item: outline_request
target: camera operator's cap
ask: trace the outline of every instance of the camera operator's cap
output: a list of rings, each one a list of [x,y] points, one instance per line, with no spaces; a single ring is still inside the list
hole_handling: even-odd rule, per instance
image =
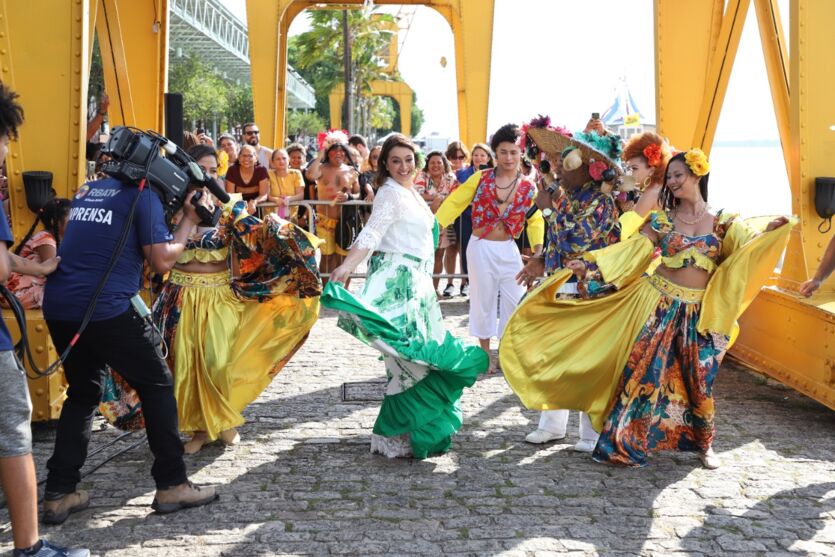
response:
[[[50,171],[26,171],[22,173],[27,206],[31,212],[37,213],[52,199],[57,196],[55,191],[52,187],[53,175]]]
[[[591,161],[601,161],[614,170],[618,175],[622,174],[622,168],[618,162],[622,149],[622,141],[618,135],[610,135],[602,136],[595,132],[584,133],[578,132],[573,134],[564,128],[550,126],[550,119],[546,117],[540,117],[524,125],[523,130],[527,137],[534,142],[539,149],[547,154],[555,161],[566,149],[574,148],[580,151],[583,162],[587,164]]]

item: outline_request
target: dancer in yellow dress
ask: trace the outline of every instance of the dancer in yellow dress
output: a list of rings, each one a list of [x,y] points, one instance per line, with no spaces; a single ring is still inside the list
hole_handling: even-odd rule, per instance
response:
[[[509,321],[500,349],[500,359],[508,382],[528,408],[540,410],[566,408],[587,411],[595,429],[602,432],[592,456],[599,461],[635,466],[644,465],[650,452],[667,449],[696,451],[707,469],[720,465],[711,448],[714,432],[713,382],[722,356],[734,332],[736,320],[769,276],[786,244],[790,228],[785,217],[773,219],[761,235],[731,214],[709,212],[706,201],[709,165],[702,151],[694,149],[671,158],[660,200],[664,212],[652,212],[640,232],[627,240],[590,253],[550,277],[524,300]],[[574,272],[580,278],[581,299],[558,299],[556,293]],[[661,263],[650,276],[645,274],[658,247],[661,251]]]
[[[204,444],[220,437],[227,445],[238,441],[237,427],[244,423],[241,411],[260,394],[304,342],[318,315],[321,286],[314,256],[318,240],[288,222],[271,215],[262,221],[249,215],[243,201],[226,205],[224,214],[217,226],[198,229],[172,271],[154,307],[154,320],[162,330],[169,350],[167,361],[174,377],[180,429],[194,435],[185,448],[188,453],[197,452]],[[196,145],[189,153],[210,176],[216,177],[217,161],[212,149]],[[235,267],[234,275],[230,270],[230,263]]]

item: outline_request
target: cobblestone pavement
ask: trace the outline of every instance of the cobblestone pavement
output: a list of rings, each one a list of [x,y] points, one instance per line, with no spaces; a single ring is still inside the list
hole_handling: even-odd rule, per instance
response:
[[[92,505],[59,527],[45,527],[42,532],[54,541],[90,547],[96,554],[110,556],[253,555],[495,555],[544,557],[550,555],[835,555],[835,413],[787,389],[750,374],[728,361],[717,381],[718,432],[715,447],[724,464],[718,471],[702,470],[693,454],[658,454],[645,469],[626,469],[597,464],[570,449],[577,438],[576,415],[572,415],[568,439],[542,448],[524,444],[523,437],[536,424],[537,414],[523,409],[500,375],[485,377],[463,396],[465,423],[449,454],[423,461],[391,460],[369,454],[369,436],[379,401],[342,402],[342,383],[381,380],[385,372],[375,353],[336,328],[335,314],[324,311],[308,342],[262,396],[246,412],[247,424],[241,428],[242,444],[229,450],[214,445],[186,461],[195,482],[217,484],[222,498],[210,506],[165,516],[151,514],[150,454],[144,445],[114,459],[85,479],[82,486],[92,492]],[[447,325],[458,335],[466,336],[466,303],[443,302]],[[41,477],[55,431],[47,426],[35,427],[37,466]],[[8,514],[0,510],[0,553],[10,550]],[[116,432],[97,421],[93,449],[116,437]],[[375,398],[380,388],[351,385],[347,395]],[[128,438],[88,460],[92,464],[134,440]]]

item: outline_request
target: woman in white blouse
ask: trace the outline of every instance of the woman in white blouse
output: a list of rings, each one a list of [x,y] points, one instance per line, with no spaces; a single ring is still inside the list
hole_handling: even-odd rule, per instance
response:
[[[322,304],[340,312],[339,326],[359,339],[382,352],[388,379],[386,394],[372,434],[371,451],[391,458],[412,456],[422,458],[450,450],[452,436],[462,425],[462,416],[458,403],[464,387],[472,386],[479,374],[487,370],[490,358],[480,348],[463,344],[444,329],[442,316],[432,281],[432,274],[439,227],[429,208],[414,188],[414,180],[417,147],[404,135],[394,134],[383,144],[376,183],[380,186],[375,198],[371,216],[342,265],[335,269],[321,299]],[[361,294],[356,297],[341,286],[358,264],[370,255],[368,276]]]

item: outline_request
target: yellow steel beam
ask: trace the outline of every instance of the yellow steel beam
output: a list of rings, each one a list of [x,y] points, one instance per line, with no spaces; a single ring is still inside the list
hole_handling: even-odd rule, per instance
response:
[[[164,94],[167,90],[168,52],[168,0],[97,0],[96,29],[102,56],[105,86],[111,101],[109,116],[112,125],[127,125],[164,132]]]
[[[459,0],[450,3],[450,9],[445,10],[433,5],[450,22],[455,38],[456,62],[456,72],[458,88],[458,111],[460,139],[467,145],[485,141],[487,137],[487,115],[489,103],[489,94],[494,6],[494,0]]]
[[[694,135],[701,107],[702,95],[705,90],[712,52],[718,40],[725,0],[705,0],[691,1],[671,0],[654,0],[656,97],[657,125],[660,134],[668,138],[673,145],[680,149],[689,148]]]
[[[828,310],[809,303],[800,303],[794,295],[773,287],[763,290],[747,310],[740,321],[741,333],[730,354],[755,370],[767,374],[835,410],[835,314],[832,307]]]
[[[748,10],[750,0],[728,0],[718,36],[715,42],[708,71],[705,80],[705,88],[693,137],[690,145],[699,147],[709,155],[736,54]]]
[[[791,5],[791,63],[790,67],[791,113],[790,117],[791,137],[791,169],[792,211],[801,217],[800,234],[791,239],[787,252],[804,253],[804,261],[792,259],[784,266],[782,276],[791,281],[804,281],[820,264],[825,247],[833,235],[832,231],[822,234],[816,227],[821,220],[814,209],[815,177],[835,175],[835,132],[829,128],[835,124],[835,105],[832,101],[832,92],[835,88],[835,66],[832,62],[832,30],[835,26],[835,2],[822,2],[815,0],[792,0]],[[835,274],[822,285],[822,290],[835,293]]]
[[[32,223],[33,217],[26,204],[22,176],[23,171],[46,170],[53,173],[53,185],[59,197],[70,197],[84,179],[84,164],[91,19],[87,0],[76,0],[57,2],[50,0],[2,0],[0,4],[0,79],[18,93],[25,112],[25,122],[6,159],[13,233],[19,241]],[[66,387],[62,370],[50,376],[28,381],[34,422],[58,418]],[[57,357],[40,310],[27,310],[27,330],[35,362],[42,370]],[[3,310],[3,318],[14,340],[21,336],[11,310]],[[33,371],[27,362],[29,374]]]
[[[369,83],[372,95],[391,97],[397,102],[400,110],[400,118],[401,132],[407,136],[411,136],[411,106],[414,93],[410,86],[404,82],[376,80]],[[329,96],[330,120],[331,128],[338,129],[342,128],[342,107],[345,97],[344,84],[338,84],[331,92]]]
[[[4,0],[0,5],[0,79],[19,93],[26,120],[20,131],[19,141],[12,143],[7,160],[12,228],[15,238],[20,239],[32,223],[33,215],[27,210],[21,172],[31,170],[46,170],[54,173],[53,186],[60,197],[67,197],[84,180],[84,160],[86,132],[89,20],[87,0],[75,0],[56,3],[50,0]]]
[[[740,320],[742,332],[732,353],[748,364],[786,383],[835,409],[835,277],[830,277],[812,299],[803,299],[792,293],[799,283],[811,275],[820,263],[825,248],[834,232],[820,233],[817,228],[820,219],[814,210],[814,179],[818,176],[835,176],[835,132],[829,129],[835,122],[835,106],[831,101],[831,92],[835,86],[835,67],[831,62],[831,29],[835,27],[835,2],[812,0],[792,0],[790,16],[791,56],[790,60],[789,157],[792,212],[800,216],[800,223],[791,236],[782,270],[775,287],[767,289],[758,296]]]
[[[787,173],[790,174],[791,147],[789,81],[789,61],[783,28],[778,6],[777,0],[754,0],[760,36],[777,124]]]
[[[363,0],[318,1],[314,0],[247,0],[247,13],[255,118],[262,130],[262,141],[267,145],[276,145],[282,142],[285,130],[286,106],[287,33],[292,20],[305,8],[349,8],[362,6]],[[459,118],[459,131],[461,139],[468,144],[484,140],[487,135],[486,125],[488,108],[494,0],[377,0],[375,4],[424,5],[434,8],[446,18],[455,36]],[[404,102],[401,107],[412,104]]]

